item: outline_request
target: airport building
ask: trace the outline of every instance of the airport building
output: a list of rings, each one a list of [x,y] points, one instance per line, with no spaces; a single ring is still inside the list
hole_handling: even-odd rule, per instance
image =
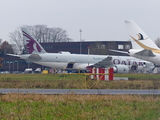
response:
[[[127,55],[122,53],[118,53],[108,50],[111,49],[125,51],[127,51],[132,48],[131,43],[130,41],[83,41],[81,42],[66,42],[48,43],[41,43],[42,47],[47,51],[45,52],[53,53],[57,53],[60,51],[67,51],[74,54],[94,54],[113,55],[117,55],[122,56]],[[32,62],[23,60],[16,57],[5,55],[4,55],[0,62],[1,62],[1,70],[6,71],[11,71],[9,72],[18,71],[23,71],[27,68],[31,68],[34,70],[37,68],[41,68],[42,70],[46,68],[47,67],[43,66],[33,63]],[[88,53],[88,50],[90,50],[90,53]]]

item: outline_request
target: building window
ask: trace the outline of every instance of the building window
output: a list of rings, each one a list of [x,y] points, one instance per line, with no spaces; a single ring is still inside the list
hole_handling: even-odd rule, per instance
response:
[[[101,49],[105,49],[105,45],[101,45]]]
[[[124,49],[124,45],[118,45],[118,49]]]
[[[97,46],[97,49],[105,49],[105,45],[103,44],[99,44],[95,46]]]
[[[100,45],[96,45],[98,50],[99,48],[100,50]]]
[[[130,45],[125,45],[125,49],[130,49]]]

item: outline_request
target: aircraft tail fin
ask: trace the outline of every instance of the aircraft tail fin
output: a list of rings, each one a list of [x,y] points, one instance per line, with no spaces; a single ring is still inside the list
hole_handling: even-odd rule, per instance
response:
[[[134,21],[130,20],[129,21],[125,21],[126,26],[130,37],[131,37],[132,41],[131,39],[133,49],[146,49],[150,50],[159,49],[157,46],[146,34]]]
[[[46,52],[36,39],[32,36],[26,28],[21,28],[23,36],[24,41],[25,39],[25,44],[29,54],[36,53],[34,54],[41,53],[46,53]]]

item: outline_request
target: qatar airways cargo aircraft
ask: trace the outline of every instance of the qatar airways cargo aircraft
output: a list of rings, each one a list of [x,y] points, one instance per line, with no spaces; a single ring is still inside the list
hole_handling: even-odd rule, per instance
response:
[[[121,56],[101,55],[96,55],[76,54],[72,54],[69,52],[64,52],[62,51],[58,53],[47,53],[34,37],[30,34],[26,28],[22,28],[21,31],[22,29],[23,36],[26,43],[26,47],[28,50],[29,54],[16,55],[10,54],[9,55],[20,57],[22,59],[45,66],[52,68],[59,69],[75,69],[86,70],[87,65],[88,66],[97,67],[103,67],[107,68],[110,67],[114,68],[114,72],[119,73],[128,73],[132,66],[136,66],[136,70],[142,70],[148,66],[146,65],[153,66],[149,68],[150,70],[154,68],[154,66],[152,63],[142,60],[138,59],[128,56]]]

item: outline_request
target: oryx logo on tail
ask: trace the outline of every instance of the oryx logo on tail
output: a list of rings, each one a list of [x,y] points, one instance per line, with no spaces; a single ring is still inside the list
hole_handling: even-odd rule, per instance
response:
[[[31,36],[27,30],[28,29],[22,28],[22,31],[24,39],[26,42],[26,46],[30,55],[31,54],[34,52],[37,53],[41,53],[46,51],[42,48],[42,46],[34,39],[35,38]]]

